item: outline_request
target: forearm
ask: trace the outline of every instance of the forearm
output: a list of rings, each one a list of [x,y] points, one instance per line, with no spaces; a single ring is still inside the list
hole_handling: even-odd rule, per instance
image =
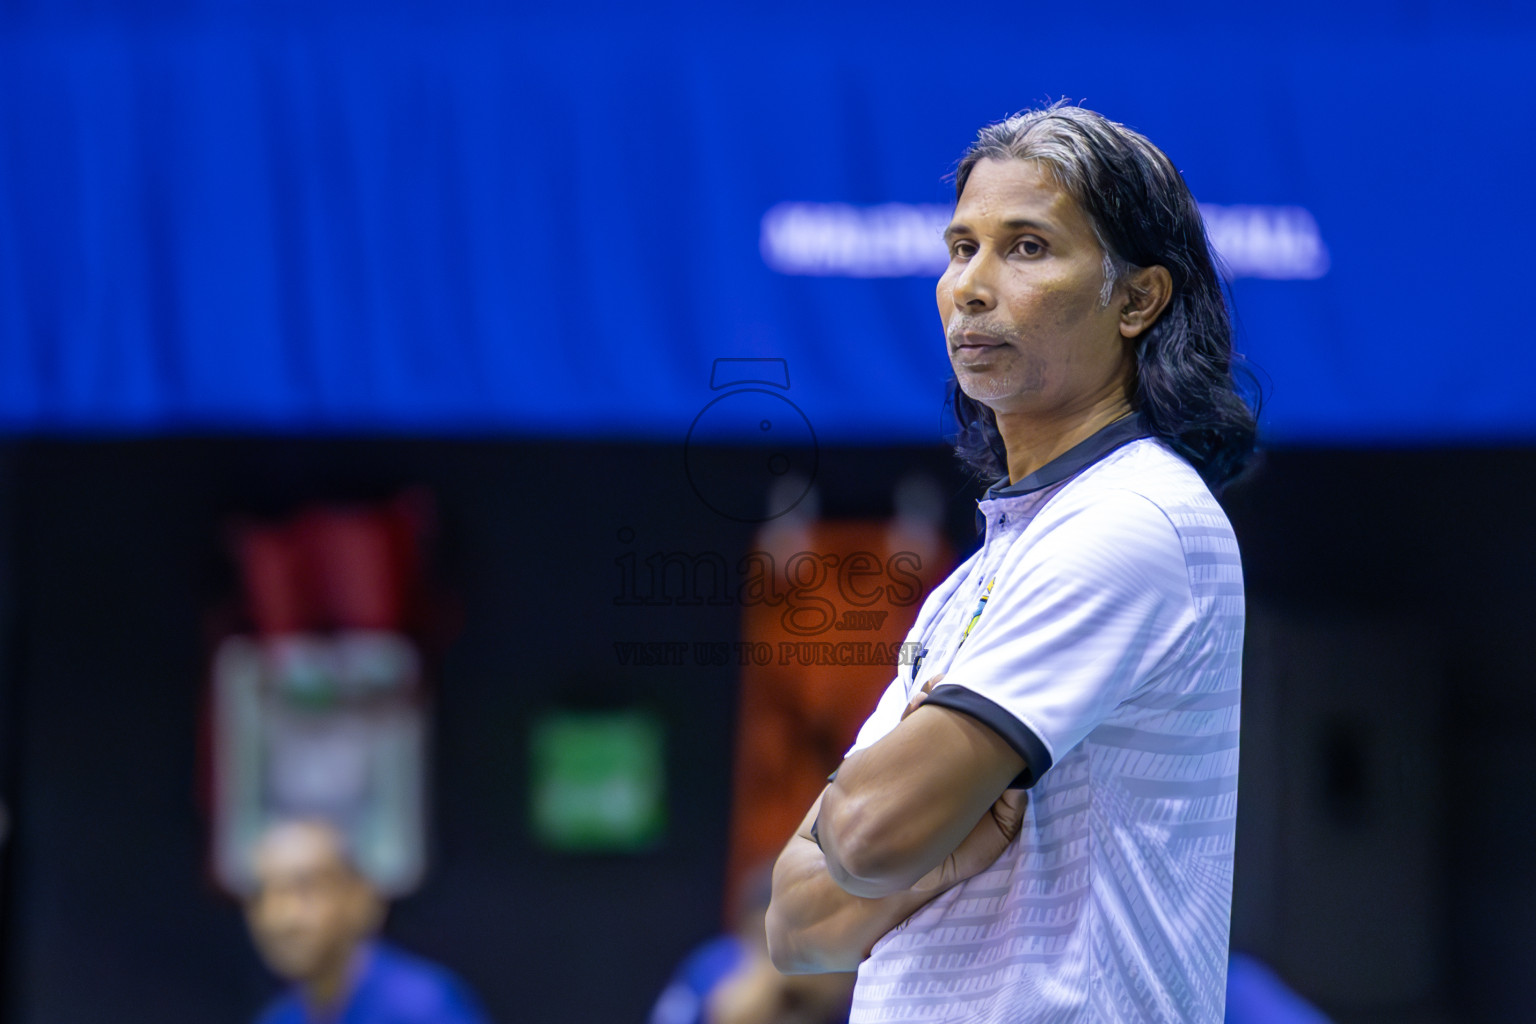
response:
[[[909,704],[898,727],[872,746],[847,758],[810,809],[775,866],[767,926],[770,950],[775,966],[785,973],[853,971],[883,936],[940,893],[991,865],[1018,834],[1026,801],[1021,791],[1006,791],[1024,761],[988,726],[949,710],[920,708],[926,689]]]
[[[897,728],[872,746],[847,758],[824,793],[819,811],[819,838],[832,880],[849,893],[868,898],[878,898],[907,889],[941,864],[958,847],[1020,769],[1023,761],[992,729],[966,715],[939,708],[920,707],[910,711]]]
[[[867,899],[880,899],[905,891],[942,861],[943,857],[958,844],[964,833],[953,837],[937,831],[926,834],[902,826],[907,825],[877,806],[885,794],[878,792],[853,795],[838,790],[835,783],[825,792],[819,818],[819,845],[829,879],[848,894]]]
[[[774,868],[773,895],[766,920],[769,948],[775,967],[787,974],[855,971],[878,940],[942,891],[916,892],[907,889],[879,898],[860,897],[847,892],[830,877],[822,851],[804,835],[796,835],[785,848]]]

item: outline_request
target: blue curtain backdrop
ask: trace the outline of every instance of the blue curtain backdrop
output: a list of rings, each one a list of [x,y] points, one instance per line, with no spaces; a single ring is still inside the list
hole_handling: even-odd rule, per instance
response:
[[[1536,350],[1526,333],[1536,75],[1536,17],[1507,6],[1300,3],[1243,13],[1209,5],[1161,13],[1114,0],[1071,14],[1024,5],[784,4],[762,14],[576,3],[532,10],[465,6],[13,4],[0,15],[0,428],[7,432],[392,431],[682,439],[712,392],[712,361],[725,356],[786,359],[792,400],[824,441],[924,441],[940,436],[944,359],[925,240],[950,193],[944,177],[978,125],[1064,95],[1147,132],[1185,172],[1232,264],[1241,346],[1267,375],[1272,395],[1262,423],[1270,442],[1514,441],[1536,439]],[[911,260],[867,262],[869,248],[914,246]]]

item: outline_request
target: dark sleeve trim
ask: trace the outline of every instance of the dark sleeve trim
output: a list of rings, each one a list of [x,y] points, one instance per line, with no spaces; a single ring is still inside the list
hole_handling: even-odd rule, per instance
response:
[[[1045,745],[1032,730],[997,703],[965,687],[951,684],[941,684],[930,693],[925,703],[943,707],[966,714],[982,722],[998,734],[1024,759],[1026,766],[1008,787],[1028,789],[1038,781],[1052,765],[1052,758]]]

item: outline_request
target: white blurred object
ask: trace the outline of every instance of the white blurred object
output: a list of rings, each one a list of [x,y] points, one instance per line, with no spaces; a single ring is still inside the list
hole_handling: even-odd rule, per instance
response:
[[[840,203],[781,202],[766,211],[760,223],[760,251],[767,266],[784,275],[857,278],[938,277],[950,262],[942,236],[952,215],[952,206],[941,204],[883,203],[869,206]],[[1200,203],[1200,208],[1212,248],[1222,257],[1228,277],[1279,280],[1312,280],[1326,275],[1330,266],[1330,254],[1313,213],[1296,205],[1222,204]]]
[[[317,817],[332,821],[346,833],[360,868],[386,896],[396,897],[417,887],[424,869],[425,793],[425,712],[421,692],[419,656],[409,639],[390,632],[354,631],[331,636],[291,635],[264,640],[234,636],[221,643],[214,663],[214,869],[220,883],[237,895],[248,891],[252,882],[250,853],[254,843],[271,824],[282,819]]]

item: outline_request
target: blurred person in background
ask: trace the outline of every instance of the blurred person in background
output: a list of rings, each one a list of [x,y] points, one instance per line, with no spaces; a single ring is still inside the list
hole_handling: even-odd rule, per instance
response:
[[[385,914],[385,901],[354,861],[342,831],[323,820],[297,820],[272,825],[255,847],[254,862],[256,885],[246,907],[247,917],[258,952],[271,970],[293,986],[260,1016],[259,1024],[485,1024],[487,1019],[465,986],[445,970],[390,947],[376,938]]]
[[[846,1024],[855,976],[850,973],[785,976],[773,965],[766,943],[765,916],[771,892],[771,861],[746,874],[736,893],[735,903],[740,909],[734,930],[703,943],[687,954],[653,1008],[647,1024]]]

